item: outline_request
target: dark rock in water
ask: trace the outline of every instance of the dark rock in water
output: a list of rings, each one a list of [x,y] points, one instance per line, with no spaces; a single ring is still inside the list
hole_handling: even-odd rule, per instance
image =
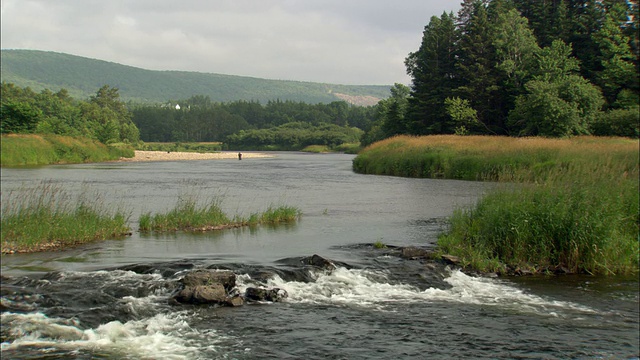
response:
[[[214,284],[221,284],[226,291],[231,291],[236,285],[236,275],[232,271],[224,270],[219,271],[217,270],[195,270],[185,275],[180,281],[185,287],[191,287],[201,285],[207,286]]]
[[[199,304],[215,303],[220,304],[224,304],[227,299],[227,294],[224,288],[221,284],[213,284],[209,285],[199,285],[186,287],[177,293],[173,298],[180,303]]]
[[[235,296],[233,297],[229,297],[225,300],[225,304],[226,306],[235,307],[243,306],[245,302],[243,297],[239,296]]]
[[[442,260],[444,260],[444,262],[448,264],[457,265],[460,263],[460,259],[457,257],[452,255],[448,255],[446,254],[441,256]]]
[[[336,266],[332,261],[315,254],[314,255],[310,257],[302,258],[301,261],[304,265],[309,265],[327,270],[335,270]]]
[[[429,251],[421,248],[413,247],[406,247],[401,249],[401,257],[407,259],[422,259],[431,258],[433,254]]]
[[[289,296],[285,290],[277,288],[269,289],[248,287],[245,293],[245,298],[249,301],[262,301],[277,302]]]
[[[187,274],[179,281],[182,286],[169,301],[173,304],[179,303],[184,304],[216,304],[228,306],[240,306],[245,302],[235,293],[236,277],[232,271],[202,270],[195,270]]]

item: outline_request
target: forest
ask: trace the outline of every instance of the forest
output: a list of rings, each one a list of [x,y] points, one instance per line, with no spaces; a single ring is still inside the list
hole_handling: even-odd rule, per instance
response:
[[[612,0],[605,1],[589,0],[464,0],[457,15],[445,13],[438,17],[433,16],[425,27],[420,47],[406,57],[405,64],[412,81],[410,87],[397,83],[392,90],[392,96],[378,104],[381,116],[362,138],[366,144],[398,134],[426,135],[431,134],[479,134],[558,137],[586,134],[606,136],[638,137],[638,112],[639,96],[638,73],[638,1]]]
[[[207,94],[157,104],[122,102],[117,88],[105,85],[86,100],[74,100],[66,90],[37,92],[3,82],[0,127],[2,133],[45,133],[88,137],[105,143],[172,142],[220,142],[240,148],[299,150],[308,145],[326,145],[332,147],[344,142],[360,142],[362,146],[399,134],[416,135],[445,134],[565,137],[577,135],[618,136],[635,138],[639,137],[638,1],[614,0],[464,0],[457,14],[447,13],[432,17],[425,27],[419,48],[406,57],[405,64],[412,81],[410,85],[396,84],[390,89],[391,96],[370,107],[354,106],[342,101],[313,104],[288,100],[215,102]]]

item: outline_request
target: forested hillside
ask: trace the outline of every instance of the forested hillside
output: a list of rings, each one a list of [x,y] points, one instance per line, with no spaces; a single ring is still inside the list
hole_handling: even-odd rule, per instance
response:
[[[272,100],[287,100],[311,103],[327,103],[344,99],[355,102],[359,105],[372,105],[376,100],[389,97],[389,85],[344,85],[263,79],[219,74],[176,71],[152,71],[119,64],[60,53],[31,50],[5,50],[1,50],[1,62],[0,77],[3,82],[12,83],[20,87],[29,87],[36,92],[47,88],[54,92],[64,88],[70,96],[80,99],[86,99],[104,85],[119,89],[121,99],[126,102],[163,103],[172,100],[185,99],[198,95],[208,96],[212,101],[223,102],[240,100],[266,102]]]
[[[638,2],[622,0],[599,1],[595,0],[464,0],[457,15],[445,13],[438,17],[433,16],[425,27],[420,47],[406,58],[405,64],[412,81],[411,88],[398,84],[392,90],[392,97],[379,103],[381,118],[366,134],[364,140],[368,143],[397,134],[479,134],[558,137],[585,134],[638,137],[638,108],[640,87],[638,81]]]

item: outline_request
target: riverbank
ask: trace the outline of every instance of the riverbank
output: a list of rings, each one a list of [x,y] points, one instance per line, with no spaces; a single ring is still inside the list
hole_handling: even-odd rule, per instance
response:
[[[130,158],[126,157],[122,157],[116,161],[123,162],[161,161],[201,160],[228,159],[238,159],[238,152],[222,152],[208,153],[186,152],[149,151],[136,150],[134,156]],[[273,155],[263,153],[247,152],[242,152],[242,159],[261,158],[273,157]]]
[[[86,138],[63,136],[48,134],[9,134],[1,136],[1,156],[0,165],[4,167],[30,166],[41,165],[98,162],[110,161],[133,156],[133,147],[125,144],[118,144],[106,145],[94,140]]]
[[[525,273],[547,272],[551,269],[560,269],[564,272],[598,274],[638,273],[639,165],[638,140],[618,138],[577,137],[568,139],[516,138],[484,136],[427,136],[419,137],[399,136],[373,144],[358,155],[353,162],[354,171],[364,173],[416,177],[498,181],[506,184],[487,194],[472,208],[458,210],[451,219],[449,231],[438,239],[438,246],[442,253],[458,256],[464,266],[484,272],[510,273],[515,271]]]

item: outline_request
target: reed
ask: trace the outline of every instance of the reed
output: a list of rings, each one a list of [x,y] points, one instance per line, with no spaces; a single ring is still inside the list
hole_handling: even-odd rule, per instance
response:
[[[129,234],[128,221],[129,216],[120,210],[108,211],[105,207],[100,196],[83,192],[75,197],[61,188],[48,182],[44,182],[33,189],[24,189],[2,195],[2,206],[1,233],[2,253],[25,252],[38,251],[85,243],[97,240],[117,238]]]
[[[22,134],[2,135],[1,142],[1,166],[45,165],[50,164],[73,163],[99,162],[119,159],[121,157],[134,157],[134,149],[129,145],[123,144],[105,145],[97,141],[85,138],[78,138],[54,135]]]
[[[160,232],[185,231],[204,231],[245,226],[253,226],[263,224],[276,224],[292,222],[298,219],[301,214],[297,208],[288,206],[270,207],[262,213],[253,213],[247,219],[240,216],[230,217],[224,213],[218,200],[209,200],[207,205],[199,205],[194,196],[180,197],[176,206],[168,212],[155,214],[148,213],[142,214],[139,220],[139,229],[143,232],[153,231]]]
[[[560,268],[564,271],[603,274],[633,273],[638,271],[639,184],[638,179],[638,140],[585,137],[566,139],[429,136],[420,138],[402,137],[393,138],[369,147],[354,160],[354,167],[393,175],[418,176],[499,181],[506,184],[483,197],[474,208],[456,211],[450,220],[450,230],[438,239],[439,251],[460,257],[465,265],[483,271],[503,271],[519,269],[536,272],[554,271]],[[368,158],[357,161],[363,155]]]

